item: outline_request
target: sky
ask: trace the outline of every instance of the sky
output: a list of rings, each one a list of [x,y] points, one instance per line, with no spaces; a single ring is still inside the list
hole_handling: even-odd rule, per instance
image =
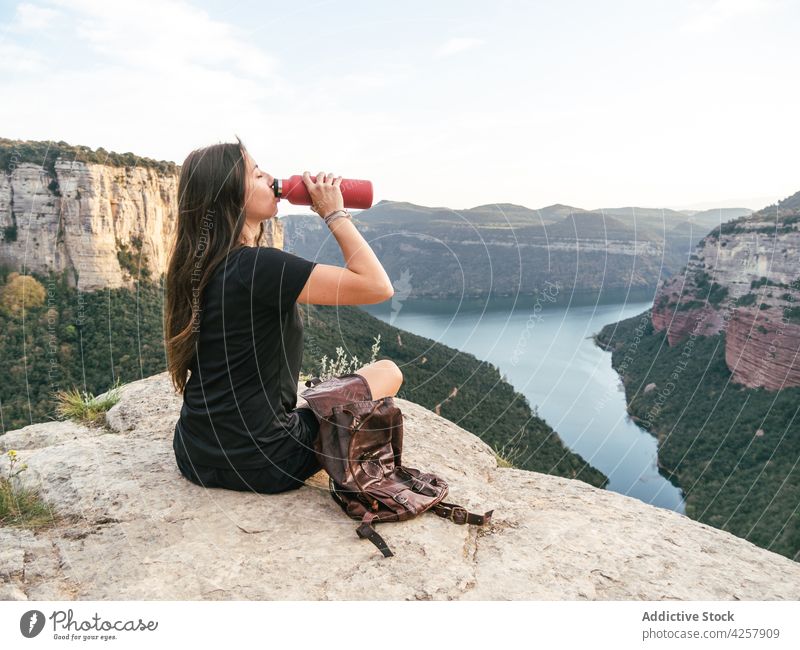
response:
[[[240,137],[261,168],[278,178],[319,170],[373,181],[375,198],[460,209],[509,202],[537,209],[558,202],[587,209],[629,206],[687,209],[742,207],[758,209],[800,191],[797,71],[800,67],[800,4],[791,0],[673,0],[521,2],[488,1],[320,2],[129,0],[0,0],[0,137],[68,142],[181,163],[192,149]],[[279,214],[304,211],[283,201]]]

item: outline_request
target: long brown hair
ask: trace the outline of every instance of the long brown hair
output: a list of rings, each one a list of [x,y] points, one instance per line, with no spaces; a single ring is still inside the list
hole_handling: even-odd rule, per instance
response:
[[[243,246],[240,240],[245,223],[244,209],[246,168],[245,159],[246,148],[237,135],[235,143],[220,143],[192,151],[185,160],[181,168],[178,186],[178,220],[167,269],[164,326],[168,370],[176,392],[183,393],[187,380],[187,374],[196,352],[199,329],[203,292],[217,266],[233,251]],[[261,246],[264,235],[264,222],[261,221],[255,245]]]

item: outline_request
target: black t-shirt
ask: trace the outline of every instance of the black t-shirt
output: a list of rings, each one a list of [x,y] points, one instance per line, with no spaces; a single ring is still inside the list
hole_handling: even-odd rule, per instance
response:
[[[317,263],[276,248],[245,246],[234,250],[218,265],[202,296],[198,341],[179,419],[176,424],[173,445],[176,455],[195,464],[210,467],[246,469],[266,466],[286,459],[281,457],[292,446],[283,444],[303,426],[296,412],[297,387],[303,350],[303,321],[296,299]]]

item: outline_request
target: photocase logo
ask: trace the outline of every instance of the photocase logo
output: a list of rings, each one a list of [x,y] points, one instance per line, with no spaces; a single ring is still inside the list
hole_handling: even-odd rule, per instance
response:
[[[105,641],[119,638],[116,632],[143,631],[155,631],[158,627],[158,621],[146,621],[141,618],[122,620],[106,620],[96,613],[88,620],[84,619],[75,619],[73,609],[65,610],[54,610],[47,618],[52,621],[53,639],[58,640],[100,640]],[[29,610],[20,617],[20,632],[27,638],[33,638],[41,633],[46,622],[44,614],[38,610]]]
[[[542,299],[548,302],[552,303],[556,302],[560,287],[559,282],[553,283],[545,280],[545,289],[537,292],[537,297],[532,312],[529,317],[524,329],[512,354],[511,363],[514,367],[518,364],[527,347],[527,341],[531,334],[537,322],[543,321],[543,317],[539,313],[543,308],[543,304]]]
[[[410,281],[412,275],[407,268],[402,271],[400,279],[392,284],[395,292],[391,300],[391,308],[392,312],[390,317],[389,324],[392,325],[402,307],[405,300],[412,293],[412,285]]]
[[[45,616],[41,611],[35,610],[29,610],[22,615],[20,621],[20,630],[23,636],[30,638],[36,637],[43,629],[45,624]]]

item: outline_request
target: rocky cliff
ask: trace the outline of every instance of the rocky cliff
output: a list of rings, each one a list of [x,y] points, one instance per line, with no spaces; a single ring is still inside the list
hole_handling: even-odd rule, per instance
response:
[[[166,372],[124,386],[121,399],[106,415],[106,429],[93,429],[68,421],[30,425],[0,437],[0,451],[14,448],[29,467],[19,477],[28,487],[38,487],[58,518],[50,528],[38,532],[0,527],[0,599],[41,600],[167,599],[171,600],[294,599],[369,600],[457,599],[468,600],[763,600],[800,598],[800,564],[722,531],[693,521],[684,516],[573,480],[498,466],[494,454],[480,439],[419,405],[397,398],[405,428],[404,464],[436,472],[450,483],[449,499],[477,512],[495,509],[491,524],[483,527],[459,526],[428,513],[407,522],[377,525],[396,556],[384,559],[372,544],[355,536],[356,522],[346,517],[329,495],[324,471],[309,479],[301,489],[275,496],[198,487],[180,476],[170,442],[182,399],[171,390]],[[8,471],[6,456],[1,457],[0,471]]]
[[[0,176],[0,263],[22,272],[67,271],[69,281],[83,291],[128,286],[140,275],[157,276],[165,271],[172,238],[176,224],[178,171],[161,169],[145,164],[116,165],[75,160],[69,148],[61,156],[56,146],[54,156],[43,164],[26,160],[24,155],[14,158],[13,147],[25,152],[24,142],[9,145],[4,141],[6,164]],[[268,220],[267,245],[283,248],[282,228],[277,220]]]
[[[679,345],[693,336],[725,333],[725,359],[735,382],[751,387],[762,387],[773,390],[800,385],[800,223],[800,192],[786,199],[746,217],[723,224],[702,240],[683,272],[663,282],[659,288],[652,312],[652,322],[657,332],[666,330],[670,346]]]

